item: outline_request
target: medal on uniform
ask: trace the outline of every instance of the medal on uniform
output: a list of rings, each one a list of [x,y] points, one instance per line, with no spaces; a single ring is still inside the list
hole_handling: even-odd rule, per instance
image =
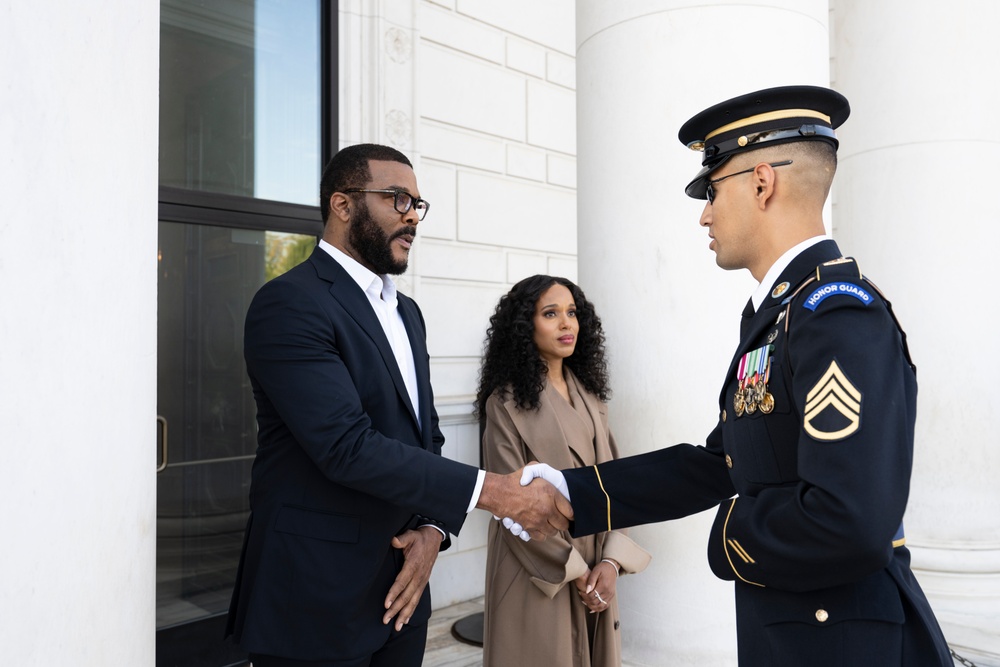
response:
[[[769,380],[770,366],[770,354],[772,346],[768,345],[763,348],[763,361],[760,372],[762,378],[759,384],[760,396],[758,403],[762,413],[768,414],[774,409],[774,400],[773,396],[767,389],[767,385]]]
[[[757,376],[757,380],[754,386],[754,401],[762,410],[762,403],[766,392],[766,388],[763,379],[763,374]]]
[[[734,393],[733,402],[733,406],[737,417],[742,416],[746,405],[744,397],[744,383],[746,375],[746,356],[744,355],[737,366],[736,372],[737,376],[738,384],[737,388]]]
[[[753,414],[757,408],[756,383],[758,378],[757,371],[757,362],[759,358],[760,350],[759,348],[747,354],[748,377],[746,382],[747,386],[745,391],[746,409],[747,414]]]
[[[769,343],[761,347],[746,353],[741,357],[736,370],[738,385],[734,394],[733,403],[737,417],[747,414],[754,414],[759,407],[763,414],[769,414],[774,408],[774,397],[767,389],[770,370],[770,355],[774,347]]]

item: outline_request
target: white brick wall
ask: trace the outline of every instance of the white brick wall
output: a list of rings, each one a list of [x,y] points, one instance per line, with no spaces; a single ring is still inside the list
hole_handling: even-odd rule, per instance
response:
[[[575,3],[570,0],[546,0],[542,3],[535,0],[505,0],[501,2],[490,2],[482,0],[458,0],[456,6],[458,12],[513,35],[535,42],[551,50],[558,51],[571,56],[575,53]]]
[[[534,273],[554,273],[576,280],[576,165],[574,3],[568,0],[540,3],[523,0],[501,3],[423,0],[417,4],[417,73],[415,95],[417,173],[422,195],[433,204],[427,221],[422,223],[411,272],[427,324],[436,402],[447,440],[445,455],[479,465],[478,427],[471,413],[484,334],[498,298],[520,279]],[[432,578],[435,608],[482,595],[487,514],[474,511],[453,547],[440,557]]]
[[[422,42],[418,75],[418,100],[420,116],[424,119],[434,120],[486,134],[523,142],[526,135],[527,118],[524,112],[527,94],[523,75],[475,56],[427,42]]]
[[[506,245],[543,251],[550,251],[576,255],[576,199],[572,190],[540,185],[505,176],[458,170],[458,239],[467,242]]]

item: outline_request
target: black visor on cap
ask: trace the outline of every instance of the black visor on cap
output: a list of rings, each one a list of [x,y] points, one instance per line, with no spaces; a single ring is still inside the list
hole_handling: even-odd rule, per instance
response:
[[[685,188],[685,194],[691,198],[705,200],[707,199],[707,189],[711,174],[728,161],[731,155],[725,157],[702,168],[694,178]]]

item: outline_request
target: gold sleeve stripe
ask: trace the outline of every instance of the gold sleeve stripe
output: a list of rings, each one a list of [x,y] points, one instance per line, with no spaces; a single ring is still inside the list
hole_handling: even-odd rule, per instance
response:
[[[727,540],[728,545],[730,546],[745,563],[749,563],[749,560],[747,556],[734,540],[729,539],[731,540]]]
[[[746,563],[754,564],[755,562],[741,545],[735,540],[729,538],[728,543]]]
[[[896,548],[902,546],[906,544],[906,537],[897,540],[894,540],[892,543],[893,548]]]
[[[727,541],[726,534],[728,526],[728,522],[737,499],[733,498],[731,505],[727,514],[723,530],[723,538],[724,542],[723,547],[730,565],[733,571],[738,578],[745,583],[761,587],[766,587],[762,584],[750,581],[741,576],[734,566],[725,542]]]
[[[600,487],[606,498],[607,508],[607,531],[612,531],[611,520],[611,505],[610,498],[604,487],[597,465],[593,466]]]

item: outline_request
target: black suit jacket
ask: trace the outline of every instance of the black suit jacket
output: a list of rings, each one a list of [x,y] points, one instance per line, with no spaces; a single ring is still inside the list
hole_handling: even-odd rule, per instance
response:
[[[250,489],[251,513],[226,630],[249,652],[306,660],[344,659],[373,653],[385,642],[392,627],[381,624],[384,600],[402,564],[402,554],[390,546],[391,537],[417,524],[419,515],[435,518],[445,530],[458,535],[475,483],[478,469],[439,457],[444,440],[433,404],[423,318],[415,302],[400,294],[397,302],[412,348],[419,388],[419,425],[390,345],[366,296],[350,276],[328,253],[318,247],[308,261],[264,285],[253,300],[246,317],[244,355],[257,406],[258,446]],[[431,611],[427,589],[410,623],[425,622]]]
[[[680,517],[721,504],[708,544],[709,563],[717,577],[735,581],[740,665],[951,665],[947,646],[932,612],[909,567],[909,553],[898,536],[908,496],[916,409],[916,379],[904,339],[887,303],[862,276],[855,262],[842,260],[836,243],[826,240],[803,251],[780,275],[771,294],[742,326],[740,340],[719,396],[719,421],[702,448],[685,444],[597,466],[601,478],[593,468],[564,471],[575,511],[574,535],[595,532],[616,528]],[[766,384],[773,408],[738,409],[739,371],[744,356],[769,345],[770,373]]]

